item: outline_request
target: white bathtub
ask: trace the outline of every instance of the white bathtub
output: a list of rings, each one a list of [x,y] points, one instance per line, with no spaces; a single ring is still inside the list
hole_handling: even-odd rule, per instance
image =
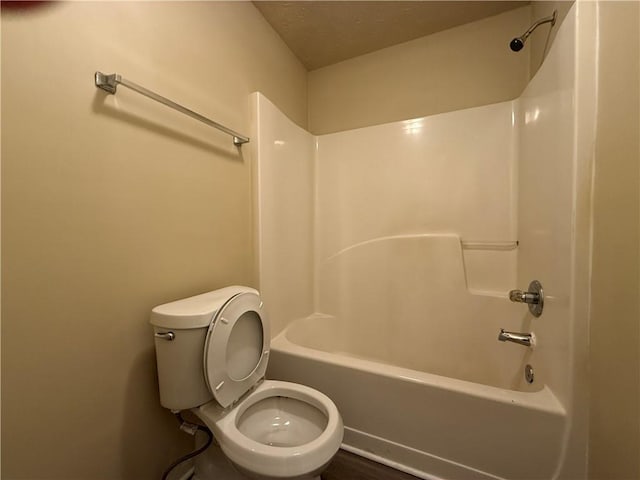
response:
[[[268,377],[306,384],[324,392],[335,401],[345,421],[345,436],[343,448],[426,479],[552,479],[560,461],[566,420],[565,410],[548,387],[542,385],[538,391],[522,392],[431,374],[352,355],[341,348],[348,344],[336,330],[337,319],[323,315],[314,315],[307,318],[296,320],[272,341]]]

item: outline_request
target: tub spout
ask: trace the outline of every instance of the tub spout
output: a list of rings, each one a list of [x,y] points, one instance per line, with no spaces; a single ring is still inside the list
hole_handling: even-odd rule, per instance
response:
[[[531,347],[535,346],[535,335],[532,333],[523,333],[509,332],[501,329],[497,339],[500,341],[507,341]]]

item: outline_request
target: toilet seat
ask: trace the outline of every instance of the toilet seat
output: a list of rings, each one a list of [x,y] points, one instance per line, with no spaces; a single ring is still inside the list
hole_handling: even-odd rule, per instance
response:
[[[252,292],[244,292],[234,296],[225,303],[212,318],[206,335],[204,353],[204,370],[207,386],[217,402],[223,407],[227,407],[239,399],[264,377],[268,362],[270,339],[269,323],[262,309],[262,303],[259,296]]]

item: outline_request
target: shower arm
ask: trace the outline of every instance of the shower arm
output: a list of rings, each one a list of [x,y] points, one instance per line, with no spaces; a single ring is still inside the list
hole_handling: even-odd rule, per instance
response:
[[[557,16],[557,10],[554,10],[552,15],[541,19],[535,22],[525,33],[518,37],[512,39],[509,45],[512,51],[516,52],[520,51],[523,47],[528,38],[537,27],[543,24],[547,23],[551,23],[552,27],[555,24]]]
[[[552,15],[543,18],[535,22],[520,38],[524,41],[526,40],[537,27],[546,23],[551,23],[551,26],[555,25],[556,20],[557,16],[557,10],[554,10]]]

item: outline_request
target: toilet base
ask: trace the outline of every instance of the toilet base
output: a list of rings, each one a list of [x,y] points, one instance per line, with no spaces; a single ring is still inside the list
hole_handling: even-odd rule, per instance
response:
[[[255,474],[242,472],[241,468],[231,462],[224,454],[220,448],[216,443],[212,443],[212,445],[200,455],[195,458],[194,473],[190,480],[269,480],[271,477],[256,476]],[[298,477],[286,480],[321,480],[320,473],[329,465],[326,464],[311,476]]]
[[[247,478],[236,470],[215,442],[200,455],[195,458],[194,467],[195,471],[192,480],[247,480]]]
[[[237,471],[244,475],[246,479],[255,480],[274,480],[274,477],[266,476],[247,471],[241,467],[232,462],[229,462],[233,464]],[[307,475],[292,477],[287,478],[287,480],[321,480],[320,473],[326,469],[328,465],[328,463]]]

